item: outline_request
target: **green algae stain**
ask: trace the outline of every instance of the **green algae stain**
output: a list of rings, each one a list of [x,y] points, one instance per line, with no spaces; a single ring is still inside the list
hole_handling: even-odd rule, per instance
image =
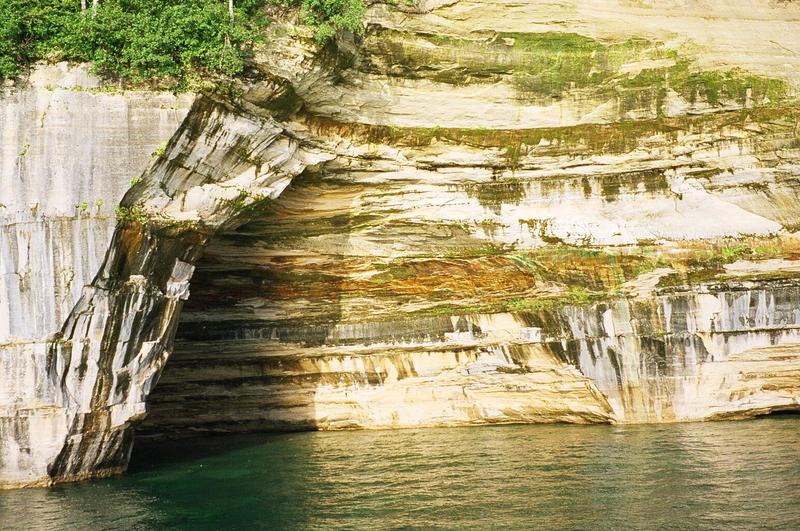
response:
[[[523,155],[534,156],[560,154],[567,151],[575,153],[624,153],[637,148],[643,140],[656,136],[661,137],[664,143],[673,142],[686,132],[697,134],[715,133],[726,127],[740,128],[749,123],[770,123],[770,127],[785,130],[790,137],[785,145],[789,148],[800,144],[796,133],[800,120],[800,111],[797,106],[788,103],[742,109],[721,113],[669,117],[662,115],[648,119],[626,120],[605,124],[583,124],[571,126],[519,129],[453,128],[435,127],[431,128],[349,124],[330,122],[317,118],[312,124],[319,134],[326,134],[328,130],[347,135],[358,141],[373,144],[386,144],[410,147],[428,146],[435,140],[483,148],[501,148],[504,154],[519,148],[518,157],[512,159],[515,165],[521,166]],[[711,176],[719,170],[711,170]]]
[[[559,244],[564,242],[559,238],[551,235],[550,226],[552,219],[547,219],[532,218],[530,219],[526,219],[520,220],[520,223],[527,226],[530,233],[536,236],[545,243],[552,244]]]
[[[381,264],[379,263],[374,266],[380,273],[370,277],[369,281],[373,283],[380,284],[388,283],[400,280],[407,280],[415,278],[418,275],[413,266],[406,264],[396,264],[392,263],[388,264]]]
[[[468,196],[477,199],[481,206],[491,209],[499,213],[500,209],[503,204],[518,204],[526,197],[526,190],[525,183],[516,179],[504,179],[486,183],[471,184],[464,187]]]
[[[523,52],[524,60],[522,66],[514,69],[514,80],[516,89],[521,93],[533,93],[558,97],[562,92],[571,88],[581,88],[600,83],[607,74],[602,68],[595,68],[602,62],[600,58],[603,54],[604,48],[600,43],[590,38],[572,33],[545,32],[547,33],[501,34],[505,39],[513,40],[515,49]]]
[[[734,68],[723,71],[694,71],[692,63],[684,58],[667,67],[646,69],[633,77],[620,80],[617,85],[621,90],[638,90],[661,91],[672,90],[692,104],[704,101],[713,106],[719,106],[731,101],[740,105],[762,105],[786,100],[791,94],[788,84],[782,80],[755,75],[740,68]]]
[[[602,41],[573,32],[506,32],[471,38],[436,35],[411,35],[391,30],[371,32],[364,46],[374,54],[370,68],[389,75],[400,75],[412,78],[424,78],[455,85],[496,82],[506,78],[511,78],[518,100],[560,99],[574,90],[583,90],[599,98],[616,98],[623,113],[638,109],[654,109],[659,116],[663,111],[668,89],[674,91],[691,103],[703,100],[712,106],[720,106],[727,102],[756,105],[779,102],[792,96],[788,84],[781,80],[751,73],[739,68],[705,71],[696,67],[686,46],[676,49],[659,41],[636,36],[620,41]],[[644,64],[644,68],[636,72],[636,63]],[[624,65],[629,65],[629,74],[624,71]],[[646,66],[655,61],[657,66]]]
[[[512,33],[502,34],[504,38],[513,40],[514,48],[522,52],[526,58],[521,68],[514,69],[514,83],[520,97],[546,95],[558,98],[565,92],[574,89],[594,88],[603,93],[607,89],[606,85],[614,81],[624,64],[644,60],[656,60],[671,59],[676,56],[676,51],[664,48],[659,42],[639,37],[633,37],[621,42],[605,43],[574,33],[545,32],[541,33]]]
[[[656,168],[652,169],[631,171],[602,175],[597,178],[600,185],[600,190],[603,197],[607,202],[615,202],[621,194],[635,191],[641,189],[649,193],[655,193],[669,191],[669,183],[664,170]]]
[[[569,288],[569,292],[556,296],[537,297],[531,298],[516,298],[504,301],[499,305],[503,311],[518,313],[537,313],[545,311],[553,311],[566,306],[582,306],[609,299],[608,294],[603,292],[593,292],[579,286]]]

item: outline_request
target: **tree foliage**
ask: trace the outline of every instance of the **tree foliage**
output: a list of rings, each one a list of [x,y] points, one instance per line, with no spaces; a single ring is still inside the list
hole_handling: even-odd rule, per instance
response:
[[[98,74],[135,83],[156,80],[162,83],[185,86],[194,80],[214,76],[234,77],[241,74],[253,45],[262,39],[261,29],[267,22],[262,8],[266,3],[300,7],[304,21],[314,27],[317,40],[324,42],[340,30],[360,31],[364,8],[362,0],[236,0],[234,21],[230,21],[227,0],[101,0],[95,15],[91,9],[81,12],[79,0],[0,0],[0,78],[16,76],[22,66],[38,60],[91,62]]]
[[[299,3],[303,13],[305,22],[315,28],[315,36],[318,41],[323,42],[331,38],[340,30],[346,30],[356,33],[361,32],[365,6],[362,0],[300,0]]]

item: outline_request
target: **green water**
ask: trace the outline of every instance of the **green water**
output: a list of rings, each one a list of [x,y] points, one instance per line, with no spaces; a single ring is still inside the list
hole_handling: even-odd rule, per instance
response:
[[[521,426],[367,432],[312,433],[207,439],[136,450],[131,472],[123,477],[44,489],[0,492],[0,529],[254,529],[258,528],[349,529],[391,528],[640,529],[800,529],[800,417],[786,416],[743,422],[705,423],[652,426]]]

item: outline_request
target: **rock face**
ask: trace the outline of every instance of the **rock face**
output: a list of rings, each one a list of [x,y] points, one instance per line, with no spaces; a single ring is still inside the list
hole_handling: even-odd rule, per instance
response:
[[[44,373],[48,338],[59,329],[80,296],[82,289],[96,274],[111,241],[115,223],[115,209],[122,196],[144,169],[156,148],[170,138],[188,111],[192,97],[150,92],[119,92],[90,76],[86,67],[59,65],[36,68],[28,79],[4,90],[0,98],[0,283],[0,485],[34,482],[47,477],[47,467],[64,443],[65,418],[55,402],[55,388]]]
[[[254,63],[261,76],[238,95],[198,97],[178,131],[123,198],[113,239],[106,224],[93,252],[109,249],[99,273],[79,297],[48,277],[35,287],[56,311],[34,323],[3,300],[10,340],[0,358],[0,485],[44,484],[123,471],[137,425],[141,436],[253,430],[372,428],[526,422],[658,422],[745,417],[800,408],[800,212],[799,7],[791,2],[748,1],[739,9],[716,2],[421,2],[415,7],[372,6],[365,36],[318,49],[289,25],[280,25]],[[4,161],[2,177],[21,206],[31,201],[14,177],[15,166]],[[20,274],[4,284],[8,299],[27,297]],[[92,183],[81,171],[66,179],[52,168],[40,175],[61,182]],[[124,147],[144,161],[153,149],[150,135],[145,142]],[[83,243],[73,251],[51,244],[66,260],[85,260]],[[87,282],[97,263],[89,261],[73,281],[70,290]],[[78,202],[68,223],[79,224],[85,211]],[[100,172],[117,174],[102,156]]]
[[[143,171],[156,148],[170,138],[188,110],[192,97],[150,92],[117,92],[89,75],[86,66],[69,68],[65,63],[54,66],[37,68],[19,88],[7,88],[0,96],[1,135],[0,151],[0,291],[0,343],[42,339],[59,328],[77,300],[83,287],[96,273],[108,246],[115,222],[115,208],[132,181]]]

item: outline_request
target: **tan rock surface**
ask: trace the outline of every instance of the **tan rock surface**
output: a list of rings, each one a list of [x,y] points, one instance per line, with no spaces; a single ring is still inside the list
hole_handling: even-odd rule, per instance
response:
[[[0,485],[41,484],[117,473],[125,468],[135,425],[149,435],[269,429],[379,428],[521,422],[662,422],[745,417],[798,407],[800,303],[798,226],[798,34],[800,8],[795,4],[752,0],[730,7],[721,2],[597,2],[427,2],[412,10],[373,5],[365,36],[319,50],[291,28],[280,27],[256,60],[263,79],[243,88],[242,98],[199,97],[178,131],[122,201],[118,224],[102,267],[52,340],[3,348],[0,395]],[[25,196],[14,177],[16,150],[4,159],[2,177],[17,198]],[[49,324],[29,335],[39,340]],[[10,297],[25,291],[15,283]]]

